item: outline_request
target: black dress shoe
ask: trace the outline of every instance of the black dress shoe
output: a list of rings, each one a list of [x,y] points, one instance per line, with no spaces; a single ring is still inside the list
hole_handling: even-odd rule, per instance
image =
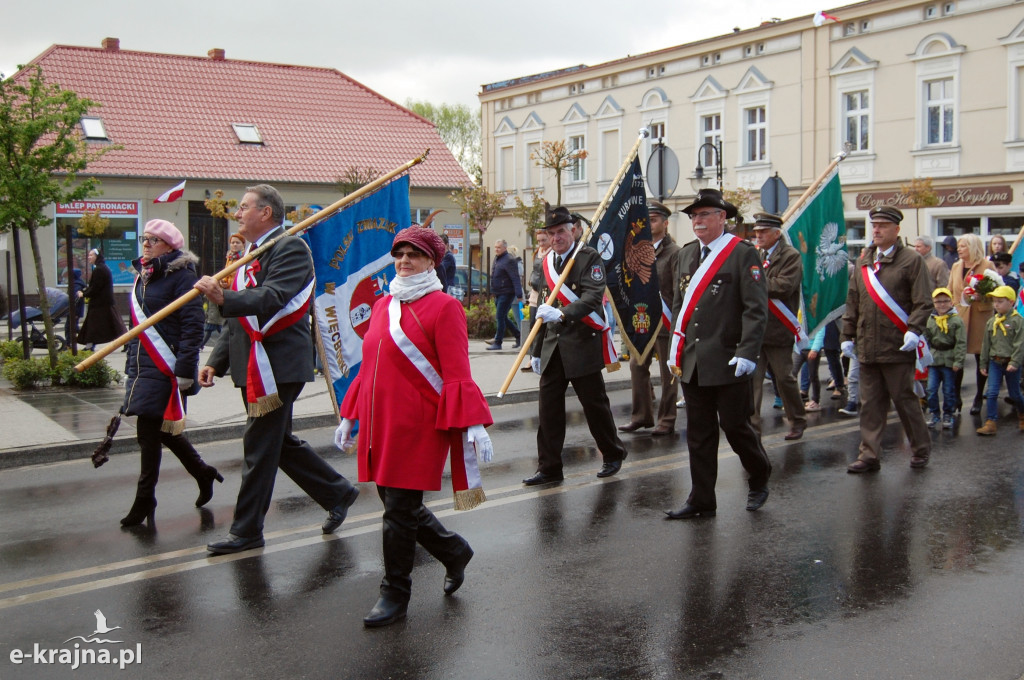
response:
[[[767,487],[761,489],[749,491],[746,508],[747,511],[755,511],[762,507],[770,495]]]
[[[382,595],[369,613],[363,620],[365,627],[380,627],[389,625],[406,616],[407,612],[407,603],[394,601],[389,599]]]
[[[847,467],[847,472],[856,474],[858,473],[875,472],[880,470],[880,464],[877,460],[873,461],[856,460]]]
[[[445,595],[450,595],[457,591],[463,583],[465,578],[465,568],[474,555],[473,549],[469,548],[463,560],[458,564],[447,568],[444,580],[443,590]]]
[[[632,422],[618,427],[618,430],[622,432],[632,432],[636,431],[640,429],[652,427],[654,423],[647,423]]]
[[[523,484],[527,486],[532,486],[563,481],[564,477],[561,473],[557,474],[546,474],[539,471],[532,476],[523,480]]]
[[[717,514],[715,509],[701,509],[694,506],[687,502],[683,507],[675,511],[664,511],[669,519],[688,519],[700,517],[713,517]]]
[[[323,534],[330,534],[339,528],[346,518],[349,509],[359,495],[359,489],[353,485],[343,498],[341,502],[330,511],[328,516],[322,525],[322,530]]]
[[[619,472],[622,465],[622,460],[608,463],[604,463],[596,476],[599,478],[604,478],[612,476]]]
[[[231,554],[265,546],[265,542],[263,536],[258,536],[249,538],[236,536],[230,533],[225,540],[213,543],[207,544],[207,550],[215,555],[224,554]]]

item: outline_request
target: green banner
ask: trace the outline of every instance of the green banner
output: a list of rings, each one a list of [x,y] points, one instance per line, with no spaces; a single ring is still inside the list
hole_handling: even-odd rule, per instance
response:
[[[848,258],[842,193],[837,166],[811,197],[789,220],[784,230],[787,240],[800,252],[803,262],[803,278],[801,300],[801,322],[811,339],[824,324],[843,315],[848,287]]]

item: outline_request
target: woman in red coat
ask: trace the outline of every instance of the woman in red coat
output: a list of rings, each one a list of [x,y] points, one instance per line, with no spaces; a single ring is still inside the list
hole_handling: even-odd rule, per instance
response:
[[[353,421],[359,420],[358,469],[360,482],[375,481],[383,504],[383,549],[385,572],[378,601],[363,621],[367,627],[386,626],[405,616],[411,592],[411,575],[417,541],[446,567],[444,594],[451,595],[462,585],[466,566],[474,552],[460,535],[446,530],[423,502],[423,490],[440,490],[443,470],[450,449],[452,454],[451,469],[457,509],[469,509],[484,500],[475,455],[487,461],[493,451],[484,427],[493,423],[487,403],[471,376],[465,315],[460,302],[443,293],[433,267],[444,257],[444,242],[430,229],[414,226],[397,233],[392,249],[397,275],[390,285],[390,293],[374,305],[363,345],[362,365],[341,406],[342,422],[335,436],[338,447],[347,449],[352,443]]]

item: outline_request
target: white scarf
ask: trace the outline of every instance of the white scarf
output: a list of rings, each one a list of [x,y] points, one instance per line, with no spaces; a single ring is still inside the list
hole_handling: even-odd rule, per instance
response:
[[[425,272],[409,276],[396,276],[389,285],[389,293],[401,302],[410,302],[418,299],[429,293],[442,290],[442,285],[433,268]]]

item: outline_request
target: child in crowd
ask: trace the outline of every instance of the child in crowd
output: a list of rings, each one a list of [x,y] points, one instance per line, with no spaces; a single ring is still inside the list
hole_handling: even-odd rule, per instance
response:
[[[1016,296],[1011,286],[1002,285],[986,295],[993,299],[994,316],[988,320],[982,346],[981,361],[981,373],[988,377],[987,385],[986,418],[984,425],[976,430],[979,435],[990,436],[996,433],[998,414],[998,396],[1005,375],[1008,394],[1015,405],[1018,415],[1019,429],[1024,432],[1024,401],[1021,396],[1018,372],[1024,356],[1024,318],[1015,310]]]
[[[805,363],[808,369],[808,378],[809,400],[805,405],[805,411],[812,412],[821,411],[820,396],[820,381],[819,376],[821,355],[825,354],[835,391],[831,399],[841,399],[845,391],[843,375],[840,358],[840,345],[839,332],[835,321],[831,321],[820,329],[812,340],[809,348],[794,356],[794,374],[800,375]]]
[[[927,404],[930,415],[928,424],[931,428],[941,424],[943,428],[950,429],[953,425],[953,416],[956,411],[958,399],[956,388],[955,373],[962,370],[966,353],[966,333],[964,323],[957,314],[952,302],[952,295],[948,288],[941,287],[934,290],[932,294],[934,310],[928,320],[924,335],[931,350],[933,360],[928,369],[927,396]],[[939,390],[942,386],[942,415],[940,420]]]
[[[1021,282],[1019,276],[1016,272],[1011,271],[1012,261],[1012,256],[1007,252],[999,252],[992,255],[990,259],[998,274],[1002,277],[1004,284],[1012,288],[1015,293],[1019,292]]]

